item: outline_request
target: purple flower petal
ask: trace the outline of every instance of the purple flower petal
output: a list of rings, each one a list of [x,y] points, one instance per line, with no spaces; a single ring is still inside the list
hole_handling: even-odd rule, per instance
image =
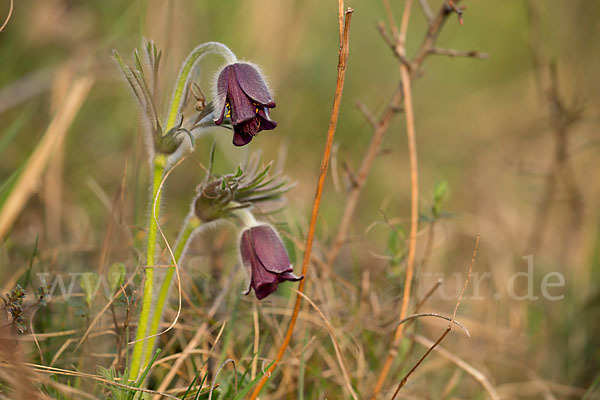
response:
[[[235,69],[235,74],[240,87],[242,88],[246,95],[264,107],[273,108],[275,107],[275,102],[270,93],[265,82],[260,74],[254,66],[246,63],[237,63],[232,65]]]
[[[252,140],[253,136],[249,135],[244,132],[240,132],[236,126],[234,129],[233,144],[236,146],[243,146],[247,144]]]
[[[240,241],[240,250],[242,258],[242,262],[243,266],[246,271],[249,278],[247,284],[247,288],[243,294],[247,294],[250,292],[252,280],[252,263],[255,256],[251,244],[251,235],[249,230],[245,230],[242,234]]]
[[[236,82],[235,78],[235,74],[231,65],[227,65],[219,74],[217,84],[217,94],[214,100],[215,103],[214,108],[215,115],[220,115],[214,122],[219,126],[223,121],[224,117],[226,108],[227,97],[228,93],[228,89],[230,82]],[[220,112],[220,114],[215,113]]]
[[[276,126],[277,128],[277,122],[274,121],[270,119],[270,116],[267,108],[260,108],[258,112],[258,116],[259,116],[261,122],[260,123],[259,130],[270,130],[275,129]]]
[[[304,277],[303,275],[299,276],[297,276],[291,272],[286,272],[278,275],[278,280],[280,283],[286,281],[299,281],[303,279]]]
[[[219,74],[217,82],[217,93],[214,102],[214,120],[216,125],[221,125],[226,117],[230,119],[234,129],[233,145],[242,146],[248,144],[256,134],[262,130],[273,130],[278,124],[270,118],[268,108],[275,108],[275,103],[270,94],[265,82],[260,73],[254,66],[246,63],[234,63],[223,68]]]
[[[254,288],[255,293],[257,300],[261,300],[276,291],[276,290],[278,286],[278,282],[273,282],[271,283],[263,283],[255,287]]]
[[[231,121],[234,126],[251,119],[255,118],[257,113],[257,108],[238,85],[230,85],[228,89],[228,96],[227,98],[230,104],[231,110]]]
[[[277,235],[271,227],[267,225],[259,225],[250,229],[252,234],[251,239],[252,246],[257,257],[266,270],[275,273],[283,273],[293,271],[288,255],[283,244]]]

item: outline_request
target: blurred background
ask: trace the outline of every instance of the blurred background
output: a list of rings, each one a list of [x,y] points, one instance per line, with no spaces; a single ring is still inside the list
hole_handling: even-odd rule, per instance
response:
[[[163,229],[173,238],[205,173],[198,163],[206,163],[212,141],[217,141],[216,171],[230,173],[253,152],[259,152],[298,184],[287,196],[287,208],[268,218],[282,230],[294,263],[299,267],[333,100],[339,43],[336,2],[279,0],[133,1],[19,0],[0,38],[0,206],[3,212],[0,257],[0,286],[4,295],[20,283],[26,290],[25,328],[17,355],[22,361],[97,374],[97,367],[123,366],[118,334],[99,335],[77,349],[75,344],[107,299],[65,301],[56,296],[44,306],[35,302],[41,272],[51,277],[72,272],[105,271],[108,266],[120,262],[132,273],[143,249],[147,202],[148,167],[136,105],[111,56],[113,48],[129,61],[144,36],[153,40],[163,52],[160,81],[163,86],[163,111],[182,61],[195,46],[206,41],[224,42],[242,59],[257,63],[263,70],[275,95],[277,130],[263,132],[245,148],[233,148],[230,131],[218,128],[197,141],[195,155],[174,171],[166,182]],[[412,83],[419,167],[420,214],[414,304],[441,278],[443,283],[421,310],[451,315],[466,275],[478,232],[482,235],[473,276],[457,315],[473,337],[455,329],[440,345],[484,375],[502,398],[599,398],[600,324],[599,105],[600,101],[599,2],[583,0],[555,1],[508,0],[491,2],[464,1],[464,27],[451,14],[437,41],[437,47],[487,53],[487,59],[433,55],[424,60],[422,75]],[[362,399],[370,395],[392,340],[399,313],[405,273],[410,206],[410,180],[404,115],[401,111],[394,117],[363,189],[346,241],[331,269],[316,261],[309,269],[307,292],[333,326],[354,386]],[[167,389],[188,385],[198,369],[205,368],[211,378],[227,357],[259,375],[262,361],[252,366],[256,321],[260,322],[259,360],[272,360],[285,330],[295,296],[291,284],[282,285],[277,295],[260,302],[240,295],[244,278],[236,266],[237,233],[231,227],[198,237],[183,269],[189,278],[180,328],[160,337],[164,355],[180,353],[203,322],[206,333],[198,347],[207,351],[189,357]],[[325,259],[336,234],[346,200],[374,131],[356,105],[359,101],[379,119],[400,83],[399,63],[375,27],[388,18],[382,0],[354,0],[345,4],[354,8],[348,69],[332,159],[318,224],[315,257]],[[264,391],[264,398],[349,398],[328,330],[317,312],[306,304],[284,361]],[[407,398],[488,398],[482,385],[451,359],[433,352],[401,392]],[[399,381],[426,349],[406,336],[380,398],[389,398]],[[407,36],[407,54],[412,56],[423,40],[429,22],[415,1]],[[53,120],[67,93],[82,78],[91,83],[65,122]],[[6,206],[26,166],[35,159],[42,160],[28,180],[31,187],[12,210]],[[435,341],[447,322],[424,318],[407,330]],[[197,74],[200,86],[210,100],[213,76],[222,60],[209,57]],[[105,390],[92,380],[55,375],[55,381],[103,395]],[[165,360],[153,368],[149,387],[157,389],[173,361]],[[233,384],[233,371],[226,367],[220,376],[222,399]],[[10,397],[13,375],[7,372],[0,390]],[[113,317],[105,315],[96,328],[111,329]],[[558,272],[565,282],[542,292],[542,283],[560,280]],[[390,1],[397,21],[405,2]],[[128,313],[121,303],[113,313],[121,322]],[[6,16],[10,1],[0,0],[0,20]],[[431,9],[436,14],[443,2],[430,0]],[[174,319],[177,299],[166,319]],[[48,386],[34,375],[33,385]],[[209,313],[221,293],[225,298]],[[31,330],[43,334],[36,343]],[[222,339],[214,340],[225,322]],[[49,335],[73,329],[73,334]]]

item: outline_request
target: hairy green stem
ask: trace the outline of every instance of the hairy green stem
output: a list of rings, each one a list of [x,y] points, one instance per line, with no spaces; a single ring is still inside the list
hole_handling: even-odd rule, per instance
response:
[[[174,127],[177,122],[178,115],[182,110],[185,100],[185,91],[191,78],[191,73],[195,67],[205,55],[214,53],[222,55],[225,59],[227,63],[232,63],[236,61],[236,57],[228,47],[218,42],[208,42],[200,45],[195,48],[184,62],[179,74],[170,105],[165,128],[165,132]]]
[[[139,320],[129,374],[130,379],[135,380],[139,373],[143,363],[147,360],[147,341],[142,339],[146,337],[149,317],[152,306],[154,275],[154,269],[156,253],[157,224],[155,218],[155,212],[159,214],[161,196],[157,196],[160,185],[164,174],[166,163],[166,156],[162,154],[157,154],[154,158],[153,165],[152,187],[148,225],[147,248],[147,258],[145,272],[145,277],[142,301],[142,307]]]
[[[136,380],[145,363],[150,360],[155,341],[155,337],[144,339],[157,333],[168,291],[175,270],[171,267],[167,272],[162,284],[155,304],[153,304],[154,294],[154,280],[156,255],[157,227],[156,219],[160,213],[160,199],[159,190],[167,164],[167,156],[158,152],[154,157],[153,162],[152,193],[148,225],[147,248],[147,257],[141,310],[129,374],[129,380]],[[215,53],[222,55],[228,64],[236,61],[236,57],[227,46],[217,42],[207,42],[196,47],[184,62],[176,82],[165,123],[164,132],[168,132],[175,127],[186,100],[186,89],[189,84],[193,71],[203,57],[208,54]],[[187,232],[186,240],[180,240],[175,249],[180,252],[175,258],[180,257],[185,249],[186,245],[194,230],[189,224],[194,222],[199,225],[199,221],[193,216],[186,219],[186,225],[179,239],[183,239]],[[154,305],[154,311],[150,312]]]
[[[159,290],[158,296],[154,307],[148,336],[157,334],[159,331],[159,327],[171,284],[175,273],[175,266],[168,268]],[[187,217],[181,231],[174,249],[174,255],[175,261],[178,265],[193,234],[200,226],[202,222],[193,214]],[[146,353],[152,352],[157,336],[152,336],[147,341],[147,346]]]

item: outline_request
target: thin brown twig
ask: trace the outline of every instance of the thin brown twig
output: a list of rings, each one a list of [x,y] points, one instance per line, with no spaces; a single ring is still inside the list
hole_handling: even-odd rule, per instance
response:
[[[376,129],[379,124],[378,120],[375,117],[371,112],[366,106],[365,104],[360,101],[356,101],[355,104],[356,108],[361,112],[367,121],[371,124],[372,128]]]
[[[377,124],[370,143],[359,170],[355,182],[351,190],[348,194],[344,210],[336,234],[329,251],[326,259],[324,271],[328,271],[337,257],[347,237],[348,231],[363,188],[365,184],[373,163],[380,151],[382,141],[391,123],[396,112],[395,111],[402,101],[402,89],[398,88],[391,102]]]
[[[548,169],[544,184],[544,188],[533,221],[527,244],[527,252],[534,255],[542,244],[552,206],[557,192],[559,181],[562,177],[568,197],[568,203],[571,213],[569,217],[569,229],[565,229],[560,252],[560,261],[564,264],[568,258],[568,254],[577,244],[584,208],[584,200],[572,169],[572,164],[569,158],[569,129],[572,124],[581,118],[581,114],[577,107],[569,107],[565,105],[559,91],[558,78],[556,65],[543,56],[541,40],[539,34],[540,30],[539,13],[535,1],[531,0],[526,2],[529,21],[529,45],[537,86],[541,99],[545,104],[554,136],[554,156]]]
[[[472,270],[476,259],[480,240],[480,234],[477,235],[475,246],[473,252],[471,261],[468,272],[467,279],[466,279],[457,302],[453,313],[452,322],[454,322],[460,303],[463,297],[472,274]]]
[[[430,22],[433,20],[433,14],[427,0],[419,0],[419,3],[423,12],[425,15],[429,23]]]
[[[433,250],[433,246],[435,237],[436,219],[434,218],[430,223],[428,227],[427,242],[426,240],[425,251],[421,263],[420,272],[421,277],[425,272]]]
[[[452,324],[456,323],[455,317],[471,277],[473,267],[475,262],[480,240],[480,235],[478,233],[471,261],[466,279],[459,297],[455,306],[453,315],[447,328],[444,332],[429,348],[419,360],[403,378],[398,385],[391,399],[394,400],[401,389],[406,383],[409,377],[424,360],[441,342],[450,332],[452,329]],[[470,338],[470,335],[467,330],[467,334]]]
[[[392,33],[392,37],[394,38],[398,35],[398,30],[396,20],[394,16],[393,10],[389,1],[390,0],[383,0],[384,5],[388,19],[388,22],[390,26],[390,29]]]
[[[406,0],[401,22],[401,26],[397,40],[397,48],[401,54],[405,54],[405,46],[406,38],[412,7],[413,0]]]
[[[453,354],[441,346],[434,346],[435,343],[424,337],[416,334],[411,336],[416,342],[426,347],[433,348],[441,355],[459,367],[472,376],[482,385],[489,395],[492,400],[499,400],[500,397],[485,375],[463,360]]]
[[[265,375],[261,378],[252,394],[250,398],[252,400],[256,399],[271,374],[281,359],[291,339],[302,301],[301,293],[303,292],[307,278],[308,266],[310,260],[318,213],[329,162],[331,150],[336,129],[345,77],[349,50],[349,33],[351,17],[354,10],[349,7],[345,12],[342,43],[339,50],[338,71],[333,107],[331,115],[325,148],[321,164],[319,177],[315,196],[313,204],[309,228],[307,236],[305,250],[302,267],[302,275],[304,275],[304,279],[300,281],[298,289],[300,293],[297,295],[293,313],[289,323],[287,332],[275,358]]]
[[[467,51],[452,49],[434,47],[430,49],[430,54],[441,55],[452,57],[467,57],[479,59],[489,59],[489,54],[475,50]]]
[[[410,67],[410,60],[402,53],[397,50],[396,42],[395,38],[389,35],[384,24],[382,22],[376,25],[377,30],[383,39],[393,52],[394,54],[400,61]]]
[[[436,342],[432,344],[419,360],[404,377],[399,384],[396,389],[391,399],[394,400],[397,396],[402,387],[405,385],[408,379],[412,374],[421,364],[425,359],[441,342],[451,331],[450,325],[439,338],[438,338]]]
[[[8,14],[5,20],[0,28],[0,32],[2,32],[4,30],[12,16],[14,5],[14,0],[10,0],[9,9]]]
[[[413,74],[416,74],[433,47],[447,18],[453,11],[445,1],[435,18],[431,21],[426,34],[413,59],[413,65],[418,67],[413,69]],[[461,0],[455,0],[454,3],[456,4]]]
[[[441,285],[442,285],[443,281],[442,279],[438,279],[438,280],[420,301],[418,301],[415,307],[415,312],[418,312],[425,303]]]
[[[451,324],[455,324],[461,328],[469,338],[471,335],[469,331],[463,324],[459,322],[454,319],[455,316],[451,317],[446,316],[441,314],[428,312],[430,313],[421,313],[410,315],[402,320],[397,324],[403,324],[403,323],[412,321],[418,318],[427,317],[434,317],[446,320],[450,322]]]

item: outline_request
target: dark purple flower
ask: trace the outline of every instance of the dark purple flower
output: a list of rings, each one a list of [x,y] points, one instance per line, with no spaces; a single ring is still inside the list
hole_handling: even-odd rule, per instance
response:
[[[233,145],[242,146],[248,144],[257,133],[262,130],[271,130],[278,126],[276,122],[270,119],[268,108],[275,108],[275,103],[260,72],[252,64],[242,63],[235,63],[226,66],[219,74],[217,82],[217,91],[215,101],[215,123],[220,126],[225,118],[230,118],[234,129]]]
[[[285,281],[297,281],[303,278],[293,274],[293,269],[286,251],[283,244],[273,228],[268,225],[258,225],[247,229],[242,234],[240,244],[240,249],[244,266],[249,274],[250,278],[250,282],[248,287],[244,294],[248,294],[250,289],[254,289],[256,297],[260,300],[274,292],[277,288],[279,283]]]

